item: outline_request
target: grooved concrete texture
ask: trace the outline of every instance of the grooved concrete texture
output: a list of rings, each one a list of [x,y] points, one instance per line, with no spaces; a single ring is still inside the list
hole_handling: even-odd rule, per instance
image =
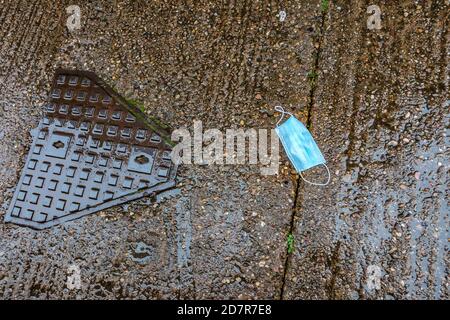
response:
[[[284,298],[301,298],[422,299],[448,299],[448,231],[449,221],[448,194],[449,176],[448,145],[449,107],[448,18],[449,6],[443,1],[418,2],[414,1],[379,1],[382,17],[382,30],[368,30],[366,26],[367,8],[374,1],[333,1],[326,16],[321,47],[317,86],[312,113],[312,131],[329,161],[329,166],[334,175],[330,186],[323,189],[301,185],[295,223],[296,253],[290,258]],[[381,276],[380,289],[369,285],[373,272],[378,269]],[[316,172],[308,178],[320,178],[320,172]]]
[[[287,19],[282,24],[277,16],[281,8],[273,2],[235,1],[221,3],[202,1],[108,1],[80,2],[82,28],[71,33],[67,30],[65,6],[74,2],[33,1],[0,1],[1,65],[1,142],[0,170],[3,178],[0,182],[0,198],[5,210],[13,192],[30,143],[29,130],[37,125],[56,67],[93,71],[124,96],[142,101],[148,115],[155,116],[174,128],[186,127],[192,131],[193,120],[202,120],[204,129],[216,128],[222,130],[231,127],[273,128],[277,119],[272,110],[275,103],[282,102],[304,118],[310,89],[305,77],[313,61],[313,39],[320,14],[316,1],[298,1],[286,5]],[[289,228],[295,193],[295,178],[290,168],[283,163],[278,176],[263,176],[257,166],[181,166],[178,175],[182,178],[177,191],[159,199],[150,199],[115,208],[40,232],[17,226],[0,224],[0,298],[279,298],[284,273],[286,234]],[[81,290],[68,290],[66,282],[72,264],[81,267]]]

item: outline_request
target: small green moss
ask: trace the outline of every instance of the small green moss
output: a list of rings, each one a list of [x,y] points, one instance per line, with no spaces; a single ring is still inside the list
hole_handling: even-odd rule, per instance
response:
[[[111,83],[107,83],[106,81],[102,80],[105,85],[112,89],[112,90],[116,96],[116,99],[119,99],[120,101],[140,110],[143,114],[139,114],[138,112],[128,109],[128,111],[132,113],[135,117],[142,121],[148,128],[157,132],[161,133],[159,130],[160,128],[169,130],[170,128],[169,126],[163,123],[154,117],[146,115],[144,103],[132,98],[127,98],[120,95],[115,85]],[[169,138],[171,137],[163,134],[161,136],[164,141],[169,145],[173,147],[176,144]],[[159,129],[155,126],[155,125],[159,126]],[[147,119],[151,120],[151,124],[148,120]]]
[[[328,12],[329,6],[329,0],[322,0],[321,5],[321,11],[324,13]]]
[[[313,70],[312,70],[308,72],[307,77],[311,85],[311,86],[315,86],[318,76],[317,72]]]
[[[139,109],[143,112],[145,112],[145,107],[143,103],[135,99],[129,98],[125,98],[126,102],[134,107],[140,108]]]
[[[289,254],[293,253],[295,248],[294,247],[294,236],[290,233],[289,235],[288,233],[287,240],[287,250],[288,254]]]

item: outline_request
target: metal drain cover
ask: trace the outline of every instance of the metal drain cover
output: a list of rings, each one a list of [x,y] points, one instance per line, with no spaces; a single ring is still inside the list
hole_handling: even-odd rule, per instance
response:
[[[60,69],[56,73],[45,115],[36,128],[32,130],[33,140],[24,168],[4,220],[38,229],[43,229],[66,221],[75,219],[97,211],[173,187],[177,169],[170,159],[171,146],[170,135],[166,128],[154,120],[150,119],[138,108],[128,103],[93,73]]]

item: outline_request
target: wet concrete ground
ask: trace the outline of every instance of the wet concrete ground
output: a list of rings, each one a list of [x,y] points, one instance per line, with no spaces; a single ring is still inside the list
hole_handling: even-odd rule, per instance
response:
[[[205,1],[114,1],[80,2],[82,29],[70,33],[65,26],[67,2],[0,0],[0,175],[0,200],[3,215],[18,179],[31,139],[28,131],[39,122],[55,68],[60,67],[92,70],[126,96],[144,102],[146,112],[175,127],[192,127],[193,120],[202,120],[204,129],[238,127],[273,128],[277,120],[272,107],[280,102],[308,125],[327,159],[334,177],[328,187],[312,187],[301,183],[283,153],[278,176],[262,176],[257,166],[182,166],[177,190],[160,199],[144,199],[40,232],[0,222],[0,298],[251,298],[298,299],[321,298],[416,299],[421,298],[448,299],[449,264],[448,255],[448,82],[448,3],[442,1],[380,1],[382,30],[367,30],[367,1],[294,1],[287,3],[264,1],[211,2]],[[81,290],[67,288],[68,268],[75,264],[81,269]],[[380,287],[367,286],[374,268],[381,273]],[[288,255],[286,241],[288,234],[294,235],[294,251]],[[286,10],[286,19],[280,22],[279,10]],[[321,172],[315,171],[307,177],[320,179]]]

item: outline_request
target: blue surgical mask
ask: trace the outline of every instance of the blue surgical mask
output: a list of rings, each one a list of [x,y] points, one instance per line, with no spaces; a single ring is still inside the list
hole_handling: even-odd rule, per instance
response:
[[[279,120],[275,129],[282,143],[286,153],[291,162],[304,181],[311,184],[320,186],[327,185],[330,181],[330,172],[326,164],[326,162],[319,148],[307,128],[289,112],[285,112],[281,106],[276,106],[275,110],[283,113]],[[318,165],[324,165],[327,170],[328,178],[325,183],[317,183],[308,181],[303,177],[302,172]],[[290,116],[285,122],[279,125],[285,114],[289,114]]]

